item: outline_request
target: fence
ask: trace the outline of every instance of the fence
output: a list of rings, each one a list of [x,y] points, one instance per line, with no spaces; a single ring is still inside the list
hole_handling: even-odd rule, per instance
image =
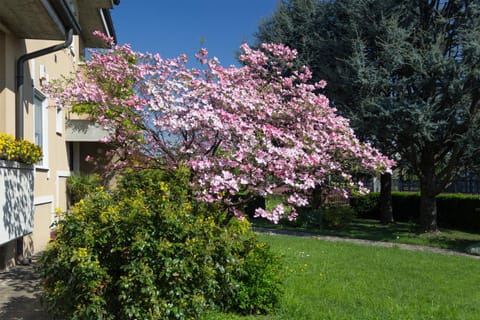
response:
[[[480,194],[480,179],[457,179],[452,182],[444,191],[444,193],[455,193],[476,194]],[[392,190],[397,191],[420,191],[420,184],[418,180],[409,180],[393,179],[392,182]]]

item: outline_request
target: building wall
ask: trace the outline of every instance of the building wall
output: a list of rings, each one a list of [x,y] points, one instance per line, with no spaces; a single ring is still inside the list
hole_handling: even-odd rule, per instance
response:
[[[35,94],[42,96],[45,114],[43,122],[46,126],[44,132],[46,144],[44,151],[46,156],[42,165],[37,165],[35,169],[34,188],[34,198],[35,208],[33,233],[14,243],[8,243],[0,248],[0,269],[11,266],[12,259],[22,253],[31,254],[43,250],[46,246],[50,237],[50,225],[55,220],[55,208],[63,210],[67,209],[66,180],[70,173],[67,149],[65,138],[64,114],[46,94],[42,88],[42,83],[68,75],[75,70],[79,60],[79,50],[78,37],[74,37],[73,47],[30,60],[25,65],[24,99],[26,104],[24,111],[24,139],[35,142],[35,111],[34,98]],[[0,131],[15,135],[16,63],[19,56],[60,43],[56,41],[18,39],[11,35],[0,31]]]
[[[54,100],[46,96],[45,100],[47,115],[45,123],[48,124],[47,139],[47,147],[44,151],[45,157],[43,166],[37,166],[35,178],[35,225],[33,235],[34,251],[43,250],[50,237],[50,226],[55,219],[55,209],[66,210],[67,205],[66,188],[66,179],[70,173],[69,168],[67,146],[65,140],[64,110],[57,106]],[[32,89],[28,94],[28,99],[31,103],[34,99],[34,89],[43,93],[42,85],[46,82],[66,76],[75,70],[79,60],[78,53],[78,40],[76,36],[71,47],[29,61],[30,80]],[[59,42],[40,40],[26,40],[27,53],[57,44]],[[25,137],[34,142],[34,125],[35,109],[32,104],[31,111],[26,116],[29,125],[25,125]]]
[[[44,197],[36,197],[35,207],[34,222],[34,227],[33,232],[31,236],[33,241],[33,253],[38,252],[44,250],[50,238],[50,227],[52,220],[52,214],[54,210],[53,203],[54,199],[48,196]]]
[[[16,58],[25,48],[24,43],[10,35],[0,31],[0,132],[15,134],[15,68]]]
[[[17,39],[8,34],[0,31],[0,132],[8,133],[13,135],[15,132],[15,60],[18,52],[21,52],[21,47],[22,43]],[[17,241],[13,240],[0,246],[0,270],[8,269],[14,265],[17,254]]]

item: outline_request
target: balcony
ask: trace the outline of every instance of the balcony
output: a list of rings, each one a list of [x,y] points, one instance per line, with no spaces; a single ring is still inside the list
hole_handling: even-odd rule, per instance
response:
[[[0,245],[33,232],[34,208],[34,174],[33,165],[26,165],[11,161],[0,160]]]
[[[65,140],[68,142],[98,142],[104,138],[109,136],[109,133],[93,121],[86,119],[70,119],[66,121],[65,127],[66,129]]]

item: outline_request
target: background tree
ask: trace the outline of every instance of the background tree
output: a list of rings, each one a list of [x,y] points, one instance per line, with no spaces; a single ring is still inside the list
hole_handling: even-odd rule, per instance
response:
[[[258,47],[261,43],[282,43],[298,51],[298,56],[295,67],[299,68],[303,65],[308,66],[312,72],[312,82],[326,80],[328,84],[324,91],[335,107],[340,107],[342,112],[349,109],[342,106],[354,106],[353,95],[349,87],[341,84],[349,77],[342,76],[350,68],[345,62],[346,58],[350,56],[352,51],[351,42],[346,34],[353,34],[347,20],[347,15],[339,10],[341,9],[334,5],[333,1],[309,0],[282,0],[271,17],[263,20],[256,33],[254,46]]]
[[[380,18],[385,8],[391,5],[391,1],[376,1],[375,5],[367,5],[361,1],[283,0],[279,5],[275,13],[269,18],[262,22],[256,35],[256,44],[263,42],[280,42],[298,50],[298,63],[307,65],[312,69],[312,81],[326,80],[328,84],[324,91],[331,99],[332,105],[338,109],[340,113],[349,118],[360,139],[371,142],[385,154],[395,156],[389,134],[372,134],[372,119],[366,119],[360,106],[362,96],[357,82],[352,81],[356,71],[352,67],[351,60],[354,48],[354,42],[360,34],[369,44],[369,50],[374,56],[376,48],[374,44],[377,33],[381,31],[378,24],[373,22]],[[391,175],[388,171],[381,174],[380,218],[382,223],[389,223],[393,222],[391,199]],[[368,23],[361,21],[368,16]],[[379,120],[380,125],[384,122]]]
[[[435,196],[445,188],[455,175],[457,170],[469,165],[478,153],[479,45],[479,9],[476,1],[413,1],[339,0],[327,3],[317,2],[320,8],[329,7],[329,16],[320,19],[332,22],[330,34],[341,35],[337,38],[323,36],[324,44],[316,54],[321,57],[331,41],[333,50],[339,47],[338,42],[344,43],[345,52],[333,52],[339,57],[335,60],[342,68],[343,76],[329,78],[326,74],[321,76],[331,83],[339,79],[356,99],[350,99],[354,104],[345,104],[332,93],[332,99],[335,105],[352,119],[353,126],[358,129],[362,137],[372,142],[385,153],[390,155],[399,154],[402,162],[419,177],[421,189],[421,224],[425,231],[437,231]],[[318,23],[316,33],[321,36],[329,34],[325,23]],[[260,27],[259,39],[265,40]],[[295,5],[301,2],[291,1]]]
[[[380,115],[390,120],[384,129],[391,134],[396,149],[410,169],[419,177],[421,194],[420,208],[422,229],[426,231],[437,231],[437,225],[435,196],[442,192],[455,176],[458,170],[468,166],[479,149],[478,138],[479,131],[480,47],[480,14],[478,3],[474,1],[410,1],[399,3],[379,21],[385,31],[377,35],[378,55],[375,59],[369,58],[368,48],[362,38],[357,38],[353,62],[358,73],[356,78],[368,99],[363,105],[374,118]]]

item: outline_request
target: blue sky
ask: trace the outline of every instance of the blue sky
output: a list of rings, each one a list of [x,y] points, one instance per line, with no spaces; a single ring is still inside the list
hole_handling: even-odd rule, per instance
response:
[[[255,32],[262,19],[270,16],[277,6],[279,0],[129,0],[121,0],[120,5],[111,10],[119,44],[130,43],[135,51],[158,53],[164,58],[171,58],[185,52],[191,61],[195,60],[194,54],[204,46],[209,52],[210,57],[216,56],[224,66],[237,63],[235,57],[235,52],[243,41],[251,43]],[[203,44],[200,39],[204,39]]]

